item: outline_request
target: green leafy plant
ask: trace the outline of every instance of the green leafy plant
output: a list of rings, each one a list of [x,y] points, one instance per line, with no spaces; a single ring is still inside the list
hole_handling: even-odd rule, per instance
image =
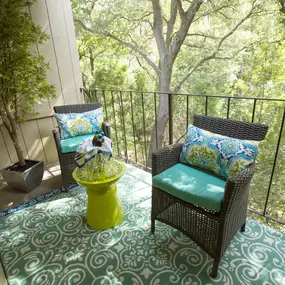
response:
[[[34,104],[41,100],[56,96],[54,86],[46,82],[46,72],[49,66],[44,57],[39,52],[38,46],[43,43],[48,39],[48,35],[42,31],[40,27],[35,25],[32,20],[28,11],[30,6],[37,1],[33,0],[12,0],[1,0],[0,5],[0,117],[12,140],[17,154],[20,166],[24,166],[25,162],[22,150],[20,146],[17,131],[19,123],[25,121],[28,115],[36,115]],[[36,48],[34,53],[33,51],[34,46]]]

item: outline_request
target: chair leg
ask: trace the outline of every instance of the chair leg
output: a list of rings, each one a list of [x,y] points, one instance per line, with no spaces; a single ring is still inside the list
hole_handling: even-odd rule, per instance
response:
[[[217,276],[219,266],[220,260],[221,259],[214,259],[212,270],[211,274],[209,275],[213,278],[216,278]]]
[[[151,232],[154,233],[155,229],[155,219],[151,218]]]
[[[242,225],[242,226],[240,230],[241,232],[245,232],[246,222]]]

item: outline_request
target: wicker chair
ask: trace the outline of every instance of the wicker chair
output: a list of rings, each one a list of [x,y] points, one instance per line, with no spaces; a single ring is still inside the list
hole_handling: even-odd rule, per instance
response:
[[[61,153],[61,147],[60,143],[61,139],[60,136],[59,129],[58,127],[53,130],[53,134],[58,154],[61,170],[62,177],[64,185],[66,186],[74,182],[72,175],[72,171],[76,168],[74,161],[75,156],[75,152],[65,153]],[[55,113],[80,113],[89,111],[97,109],[101,107],[101,103],[90,103],[86,104],[76,104],[72,105],[54,106]],[[110,128],[107,123],[103,123],[102,128],[106,136],[110,138]]]
[[[219,263],[222,257],[238,230],[245,231],[248,199],[249,188],[254,172],[254,162],[240,174],[227,180],[226,182],[223,202],[220,212],[216,212],[210,211],[186,202],[169,194],[162,190],[153,186],[152,195],[151,232],[155,232],[155,220],[168,224],[184,233],[190,238],[214,259],[211,276],[216,278],[218,271]],[[202,129],[215,133],[235,138],[260,141],[264,139],[267,132],[268,127],[263,125],[210,117],[206,116],[195,115],[193,125]],[[152,177],[173,166],[178,163],[181,150],[182,144],[177,144],[158,150],[152,154]]]

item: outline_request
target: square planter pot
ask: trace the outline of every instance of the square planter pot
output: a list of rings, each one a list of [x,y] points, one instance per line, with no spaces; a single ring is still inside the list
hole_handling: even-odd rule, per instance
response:
[[[12,170],[13,168],[17,163],[11,165],[1,170],[1,173],[4,179],[10,187],[16,190],[22,191],[25,192],[29,192],[41,184],[42,179],[44,171],[44,165],[43,161],[28,160],[24,160],[27,162],[32,165],[30,167],[24,171],[23,172],[19,171]]]

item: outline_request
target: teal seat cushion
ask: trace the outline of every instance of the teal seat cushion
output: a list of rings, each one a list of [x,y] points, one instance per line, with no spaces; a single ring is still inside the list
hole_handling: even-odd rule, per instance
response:
[[[186,165],[179,163],[172,167],[153,177],[152,182],[153,186],[158,188],[182,200],[203,208],[217,212],[221,211],[221,205],[223,200],[226,181],[215,176]]]
[[[90,134],[86,135],[78,136],[61,140],[61,151],[62,153],[66,153],[75,152],[79,145],[83,140],[89,139],[94,137],[94,134]]]

